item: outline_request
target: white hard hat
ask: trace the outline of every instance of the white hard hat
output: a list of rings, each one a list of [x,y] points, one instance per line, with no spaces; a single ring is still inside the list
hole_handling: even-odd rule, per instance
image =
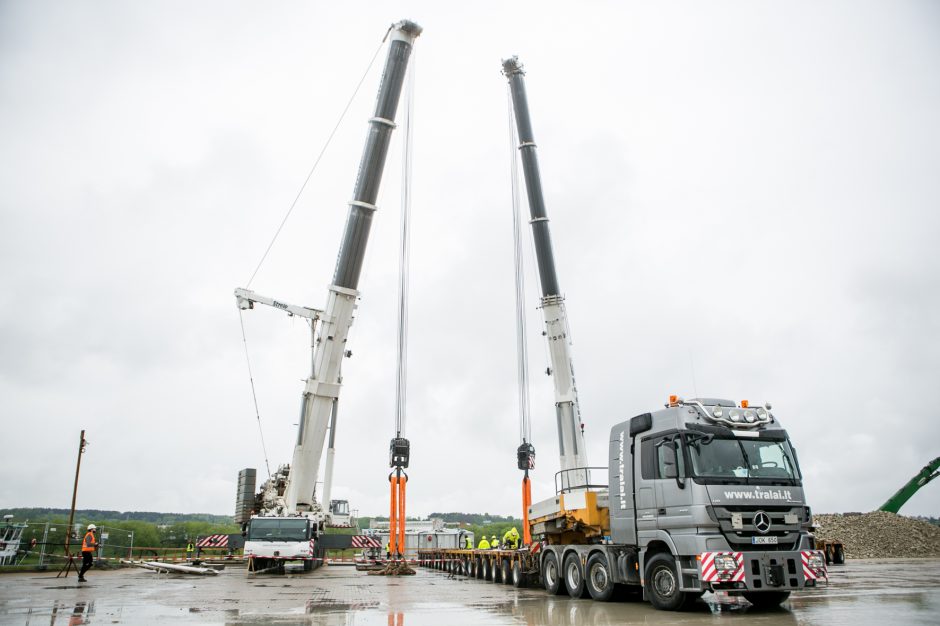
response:
[[[89,530],[95,530],[96,528],[95,524],[89,524],[87,528]]]

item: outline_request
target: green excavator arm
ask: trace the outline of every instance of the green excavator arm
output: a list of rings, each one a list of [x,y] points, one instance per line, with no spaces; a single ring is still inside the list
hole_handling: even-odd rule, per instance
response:
[[[892,496],[879,510],[895,513],[921,488],[932,480],[940,476],[940,472],[937,471],[940,466],[940,457],[937,457],[923,468],[907,483]]]

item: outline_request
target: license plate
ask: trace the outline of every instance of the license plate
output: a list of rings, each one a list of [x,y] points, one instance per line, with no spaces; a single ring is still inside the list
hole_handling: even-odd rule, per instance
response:
[[[778,544],[778,537],[774,536],[770,536],[760,537],[756,536],[752,538],[752,544]]]

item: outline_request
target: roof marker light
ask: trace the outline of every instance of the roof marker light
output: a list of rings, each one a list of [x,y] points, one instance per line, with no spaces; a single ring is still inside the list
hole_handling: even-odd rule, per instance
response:
[[[741,407],[744,408],[748,408],[749,406],[749,401],[747,400],[742,400],[741,403]]]

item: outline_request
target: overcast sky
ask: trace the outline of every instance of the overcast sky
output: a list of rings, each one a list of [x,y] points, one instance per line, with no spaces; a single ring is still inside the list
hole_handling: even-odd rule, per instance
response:
[[[448,510],[520,515],[510,164],[506,84],[499,61],[517,53],[524,64],[561,286],[566,296],[590,464],[604,466],[611,425],[662,406],[669,394],[769,401],[799,450],[809,502],[816,512],[874,510],[940,451],[940,416],[934,406],[940,376],[940,10],[936,2],[476,2],[52,2],[0,1],[0,412],[4,435],[0,466],[0,506],[69,507],[79,430],[92,442],[82,462],[79,508],[233,513],[237,471],[248,466],[266,474],[232,289],[245,285],[391,23],[407,16],[426,28],[416,45],[412,253],[407,434],[412,443],[408,513]],[[401,181],[401,130],[393,142],[360,287],[362,296],[344,369],[333,496],[346,498],[363,515],[388,513],[388,441],[394,434],[397,255]],[[324,307],[382,64],[375,65],[251,289],[295,304]],[[307,326],[272,309],[255,308],[244,319],[271,466],[290,461],[309,354]],[[528,230],[526,234],[534,443],[538,453],[533,498],[550,497],[559,454]],[[929,485],[901,512],[940,515],[940,485]]]

